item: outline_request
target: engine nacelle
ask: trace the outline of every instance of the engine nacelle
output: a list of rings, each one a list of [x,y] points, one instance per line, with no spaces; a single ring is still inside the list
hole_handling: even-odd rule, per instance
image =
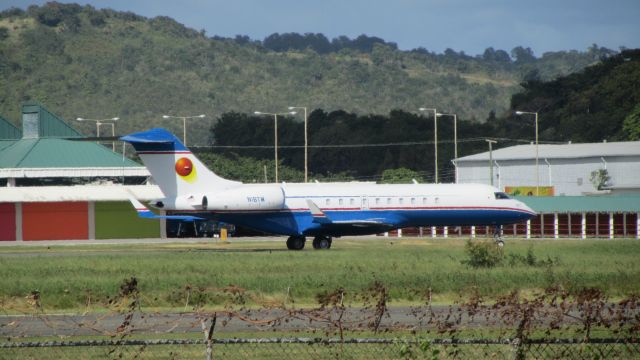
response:
[[[203,197],[200,193],[200,195],[190,195],[175,197],[171,197],[160,199],[152,203],[153,206],[161,209],[172,210],[203,210]]]
[[[250,185],[239,187],[215,194],[207,194],[203,196],[200,203],[200,207],[209,210],[219,210],[223,211],[228,210],[279,210],[284,208],[285,204],[285,197],[284,190],[278,185]]]

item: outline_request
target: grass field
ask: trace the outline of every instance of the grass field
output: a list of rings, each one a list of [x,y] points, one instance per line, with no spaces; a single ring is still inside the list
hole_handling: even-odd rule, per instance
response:
[[[640,242],[633,240],[510,240],[505,247],[505,256],[517,254],[525,257],[530,248],[538,260],[553,259],[552,264],[532,266],[521,263],[513,265],[506,264],[490,269],[475,269],[461,263],[466,257],[464,240],[378,238],[374,240],[337,239],[330,251],[287,251],[282,242],[251,242],[180,244],[52,246],[48,247],[0,247],[0,300],[4,311],[20,311],[25,304],[25,297],[35,290],[39,291],[41,303],[45,311],[84,310],[88,302],[100,306],[116,295],[124,279],[137,277],[144,308],[181,308],[185,305],[187,284],[193,289],[212,289],[234,285],[248,290],[253,297],[276,301],[289,295],[298,304],[316,304],[316,295],[343,287],[348,295],[360,292],[377,280],[390,290],[391,304],[421,303],[423,295],[431,288],[435,302],[449,303],[475,288],[484,296],[493,297],[518,289],[525,293],[551,286],[561,286],[568,290],[596,286],[613,298],[623,297],[640,291]],[[216,306],[225,301],[206,290],[191,295],[191,301]]]

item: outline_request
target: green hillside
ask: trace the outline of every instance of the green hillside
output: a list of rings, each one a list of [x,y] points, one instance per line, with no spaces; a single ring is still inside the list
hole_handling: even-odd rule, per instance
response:
[[[40,7],[32,6],[25,10],[10,9],[0,13],[0,113],[15,122],[19,117],[19,106],[22,101],[37,100],[67,119],[120,117],[117,127],[118,134],[159,125],[175,131],[181,130],[181,122],[161,119],[162,114],[193,115],[203,113],[208,115],[207,119],[189,121],[189,144],[205,144],[208,139],[208,129],[218,116],[226,112],[283,111],[289,105],[306,106],[310,109],[341,110],[363,114],[378,113],[385,114],[394,109],[414,111],[421,106],[435,106],[445,111],[457,112],[460,118],[483,121],[493,109],[499,114],[508,109],[511,95],[522,90],[519,84],[525,79],[549,79],[578,70],[613,52],[594,46],[584,52],[566,52],[548,53],[536,59],[529,49],[515,48],[511,54],[490,48],[482,55],[473,57],[450,50],[438,55],[422,49],[401,52],[392,43],[369,41],[366,51],[351,45],[357,41],[342,37],[334,40],[343,45],[324,50],[314,46],[292,46],[279,46],[290,43],[285,35],[256,42],[245,38],[227,39],[207,36],[204,32],[187,28],[167,17],[146,18],[130,13],[70,4],[50,3]],[[77,123],[76,127],[88,134],[96,128],[92,123]]]

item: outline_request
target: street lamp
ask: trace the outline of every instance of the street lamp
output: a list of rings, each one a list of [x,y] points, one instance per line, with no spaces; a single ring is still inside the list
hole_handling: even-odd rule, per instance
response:
[[[307,107],[292,106],[288,106],[288,110],[303,109],[304,111],[304,183],[308,182],[308,134],[307,111]]]
[[[539,177],[539,143],[538,138],[539,140],[538,133],[538,112],[534,112],[516,111],[515,114],[518,115],[528,114],[531,115],[535,115],[535,149],[536,155],[535,159],[536,181],[536,196],[539,196],[539,182],[540,184]]]
[[[497,143],[497,141],[488,139],[485,139],[485,140],[489,145],[489,171],[490,183],[492,187],[494,185],[493,178],[493,168],[492,149],[492,144]]]
[[[282,113],[269,113],[265,112],[255,111],[254,114],[257,115],[274,116],[274,147],[275,169],[275,182],[278,183],[278,137],[277,116],[280,115],[294,115],[297,113],[294,111]]]
[[[434,144],[435,166],[435,183],[438,183],[438,158],[437,137],[437,110],[434,108],[425,108],[421,107],[418,111],[433,111],[434,115]]]
[[[179,116],[163,115],[162,117],[165,119],[173,118],[182,119],[183,121],[183,142],[185,146],[187,145],[186,136],[186,119],[191,118],[202,118],[206,117],[205,113],[200,115],[188,116]]]
[[[454,120],[454,158],[456,159],[458,158],[457,145],[457,114],[453,113],[436,113],[436,116],[452,116]]]
[[[119,120],[119,117],[108,118],[104,119],[90,119],[79,117],[75,120],[80,122],[85,121],[92,121],[96,123],[96,137],[99,138],[100,136],[100,126],[103,125],[110,125],[112,129],[112,137],[115,137],[115,123],[111,122],[104,122],[107,121],[115,121]],[[115,142],[112,142],[112,151],[115,151]]]

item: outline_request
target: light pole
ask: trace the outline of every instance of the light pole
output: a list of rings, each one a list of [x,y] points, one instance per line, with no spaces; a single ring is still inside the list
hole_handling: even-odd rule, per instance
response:
[[[437,137],[437,110],[434,108],[424,108],[420,107],[418,111],[433,111],[434,115],[434,145],[435,167],[435,182],[437,185],[438,181],[438,158]]]
[[[304,111],[304,182],[307,183],[308,181],[308,132],[307,107],[292,106],[288,106],[288,110],[303,109]]]
[[[186,119],[191,118],[203,118],[207,116],[204,114],[199,114],[201,115],[187,116],[180,116],[162,115],[163,118],[166,119],[172,118],[181,119],[183,120],[183,142],[185,146],[187,145],[186,134]]]
[[[538,123],[538,112],[534,112],[516,111],[515,114],[520,115],[526,114],[535,115],[535,150],[536,154],[535,159],[536,185],[536,196],[539,196],[539,158]]]
[[[275,168],[275,182],[278,183],[278,137],[277,116],[280,115],[294,115],[297,113],[294,111],[282,113],[270,113],[255,111],[254,114],[257,115],[274,116],[274,146]]]
[[[112,129],[112,137],[115,137],[115,123],[111,122],[104,122],[107,121],[118,121],[120,117],[116,117],[104,119],[90,119],[79,117],[75,120],[80,122],[85,121],[92,121],[96,123],[96,137],[99,138],[100,136],[100,126],[103,125],[110,125]],[[112,151],[115,151],[115,142],[112,142]]]
[[[457,114],[453,113],[436,113],[436,116],[452,116],[454,120],[454,158],[456,159],[458,158],[457,145]]]
[[[485,139],[485,140],[489,145],[489,169],[490,183],[492,187],[494,185],[493,178],[493,169],[492,150],[492,144],[497,143],[497,141],[488,139]]]

